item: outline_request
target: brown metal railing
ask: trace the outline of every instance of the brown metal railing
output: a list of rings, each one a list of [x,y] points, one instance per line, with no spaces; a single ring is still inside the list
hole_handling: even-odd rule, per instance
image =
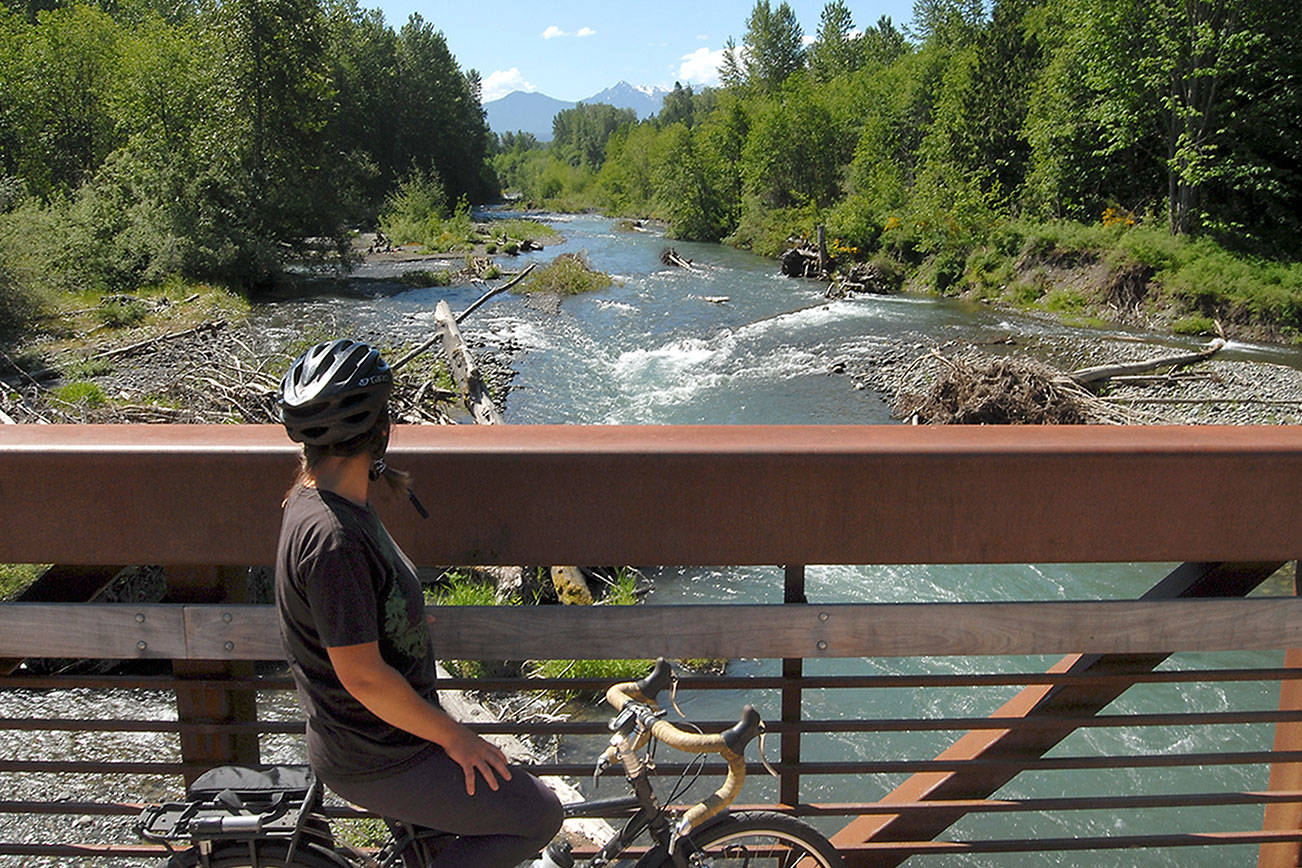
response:
[[[1170,792],[1037,798],[981,798],[891,803],[782,801],[755,805],[815,817],[924,816],[957,812],[972,815],[1042,814],[1081,811],[1129,812],[1165,808],[1206,808],[1302,804],[1302,790],[1253,790]],[[872,761],[804,761],[776,763],[781,774],[804,780],[830,775],[861,776],[962,772],[1158,768],[1196,769],[1222,765],[1302,762],[1302,751],[1198,751],[1134,756],[1114,754],[986,761],[907,758]],[[1134,727],[1277,725],[1302,722],[1302,710],[1245,710],[1179,712],[1069,717],[1046,720],[976,717],[771,721],[771,730],[801,739],[824,733],[876,733],[1002,729]],[[875,861],[909,855],[1158,847],[1239,845],[1302,841],[1302,832],[1281,830],[1179,831],[1182,822],[1175,817],[1169,834],[1086,836],[1066,840],[1035,838],[851,843],[842,847],[847,856],[864,855]],[[297,721],[250,721],[222,724],[185,723],[178,721],[2,718],[0,730],[36,731],[178,733],[184,726],[213,733],[299,734],[303,726]],[[107,781],[134,775],[178,776],[204,768],[203,764],[142,759],[125,761],[25,757],[0,760],[0,773],[8,775],[61,773],[102,776]],[[0,680],[0,691],[48,690],[52,685],[106,689],[164,688],[191,684],[166,678],[9,676]],[[140,805],[129,802],[0,800],[0,813],[121,816],[123,832]],[[68,842],[0,843],[0,855],[71,856],[155,856],[156,848],[120,841],[110,844],[72,844]],[[1205,669],[1150,674],[1147,683],[1241,683],[1247,680],[1302,679],[1302,669]],[[931,690],[974,690],[1022,685],[1046,680],[1040,672],[913,676]],[[523,732],[535,735],[590,735],[602,732],[601,722],[571,721],[550,723],[474,725],[481,733]],[[894,676],[871,676],[865,684],[865,676],[824,676],[813,679],[819,689],[865,690],[864,705],[872,707],[872,689],[899,689]],[[752,679],[686,677],[681,690],[753,688]],[[497,687],[585,687],[589,683],[560,678],[541,682],[498,679]],[[540,774],[586,775],[587,763],[546,763],[533,767]],[[289,689],[284,678],[257,678],[236,685],[265,691]],[[656,771],[661,775],[676,774],[683,766],[662,752]],[[794,686],[780,678],[757,679],[770,694]],[[484,686],[474,681],[452,681],[447,687]],[[697,721],[707,727],[722,727],[726,721]],[[706,774],[723,772],[711,765]]]
[[[1171,653],[1302,648],[1302,601],[1289,597],[1239,599],[1299,553],[1297,496],[1302,474],[1302,433],[1295,429],[871,429],[795,428],[532,428],[398,430],[393,461],[414,471],[425,499],[441,503],[433,533],[397,501],[379,504],[396,536],[418,563],[968,563],[1186,561],[1139,601],[854,605],[807,602],[803,567],[787,566],[781,605],[439,611],[439,652],[451,658],[540,658],[581,646],[588,657],[756,657],[782,661],[775,676],[687,678],[683,690],[736,690],[762,698],[778,741],[776,807],[823,823],[852,865],[894,865],[911,855],[1260,844],[1261,865],[1295,865],[1302,833],[1302,660],[1294,652],[1245,665],[1240,654],[1192,669],[1158,669]],[[162,563],[181,592],[176,603],[156,606],[0,605],[0,656],[96,657],[175,661],[176,676],[0,676],[0,696],[35,696],[53,689],[174,690],[187,698],[176,721],[0,716],[0,736],[27,732],[150,733],[176,740],[169,755],[110,760],[97,756],[0,756],[0,779],[15,785],[31,775],[100,775],[106,784],[144,774],[173,782],[222,759],[250,759],[258,736],[293,739],[301,723],[255,719],[251,697],[289,688],[284,677],[253,676],[248,662],[280,656],[269,612],[231,596],[231,565],[267,563],[293,453],[276,428],[0,428],[0,562]],[[1270,769],[1270,785],[1217,791],[1212,782],[1141,792],[1006,798],[1000,789],[1021,772],[1066,776],[1082,770],[1195,770],[1229,765]],[[1013,696],[993,717],[850,716],[813,719],[806,712],[810,691],[846,691],[859,709],[874,709],[874,691],[903,689]],[[978,818],[1099,810],[1128,813],[1171,808],[1158,833],[1075,836],[970,834]],[[1170,707],[1121,714],[1108,706],[1132,685],[1279,684],[1279,709]],[[930,673],[898,665],[894,674],[817,674],[808,659],[1074,654],[1048,671]],[[1073,732],[1122,727],[1236,734],[1233,750],[1206,736],[1187,752],[1044,754]],[[810,756],[808,746],[829,735],[860,738],[910,732],[954,733],[955,742],[938,756]],[[125,837],[110,843],[0,840],[0,856],[144,856],[157,852]],[[0,815],[127,816],[136,809],[131,801],[67,801],[0,797]],[[864,798],[843,803],[808,797],[810,782],[848,774],[863,782]],[[600,731],[597,723],[570,722],[478,725],[484,732],[583,735]],[[1186,809],[1250,809],[1266,812],[1256,829],[1203,812],[1192,829]],[[486,689],[601,687],[585,679],[551,682],[487,679],[475,684]],[[538,765],[542,773],[587,774],[581,762]],[[937,837],[963,816],[976,818],[958,840]],[[660,773],[681,767],[662,753]]]

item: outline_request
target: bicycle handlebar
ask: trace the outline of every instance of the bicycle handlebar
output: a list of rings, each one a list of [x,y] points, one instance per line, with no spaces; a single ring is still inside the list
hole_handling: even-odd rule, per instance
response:
[[[679,835],[686,834],[727,807],[735,799],[746,777],[744,755],[745,747],[761,730],[761,717],[753,706],[746,705],[737,724],[720,734],[701,734],[686,731],[663,719],[656,719],[640,733],[634,747],[639,750],[651,736],[676,749],[691,753],[719,753],[728,763],[728,772],[724,782],[714,793],[687,811],[680,824]],[[631,702],[646,705],[653,714],[659,710],[655,697],[673,681],[673,670],[663,658],[659,658],[652,673],[637,682],[624,682],[613,685],[607,690],[606,699],[618,712]]]

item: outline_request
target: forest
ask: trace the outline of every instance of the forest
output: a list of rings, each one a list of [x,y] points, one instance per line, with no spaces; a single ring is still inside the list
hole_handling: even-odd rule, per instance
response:
[[[346,255],[353,229],[372,226],[399,185],[418,179],[441,204],[494,199],[499,192],[486,156],[490,136],[483,119],[478,75],[459,68],[440,30],[415,14],[396,31],[376,12],[344,0],[209,0],[33,3],[0,4],[0,327],[20,328],[52,294],[90,290],[123,293],[171,279],[210,280],[248,293],[273,285],[288,261]]]
[[[1302,224],[1302,20],[1285,0],[917,0],[910,24],[856,21],[844,0],[826,3],[815,33],[806,36],[789,4],[758,0],[727,46],[717,88],[674,87],[657,116],[640,122],[631,111],[586,104],[557,115],[548,145],[520,132],[494,136],[485,124],[477,72],[460,69],[436,23],[414,15],[397,29],[353,0],[0,0],[0,332],[21,333],[51,299],[70,292],[130,293],[168,281],[209,281],[249,295],[278,285],[291,261],[348,261],[351,234],[383,224],[437,221],[510,190],[537,207],[659,218],[674,238],[726,242],[769,256],[823,224],[837,265],[867,263],[899,287],[1066,311],[1145,304],[1192,334],[1225,322],[1286,342],[1302,339],[1302,273],[1296,240]],[[1066,264],[1107,263],[1108,285],[1091,290],[1057,287],[1043,275]]]
[[[858,23],[843,0],[826,3],[811,42],[788,5],[759,0],[723,59],[721,87],[698,91],[677,84],[657,118],[613,124],[606,106],[579,106],[556,117],[554,142],[544,149],[526,135],[505,140],[495,162],[504,186],[541,205],[661,217],[681,239],[721,240],[771,256],[821,222],[841,259],[869,260],[918,289],[1069,310],[1100,301],[1124,307],[1138,291],[1191,333],[1206,330],[1220,319],[1296,341],[1302,324],[1302,270],[1297,266],[1302,209],[1302,22],[1286,2],[1256,0],[917,0],[912,23],[902,30],[888,18]],[[1107,261],[1116,286],[1102,288],[1105,298],[1046,287],[1031,266],[1084,260]]]

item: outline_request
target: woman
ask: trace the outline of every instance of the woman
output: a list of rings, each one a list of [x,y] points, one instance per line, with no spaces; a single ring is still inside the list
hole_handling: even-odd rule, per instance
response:
[[[419,583],[412,566],[385,529],[368,500],[369,484],[378,478],[401,479],[383,463],[391,429],[386,405],[392,386],[392,373],[377,351],[362,342],[339,340],[317,345],[296,360],[282,381],[280,408],[290,438],[303,444],[300,475],[286,500],[276,562],[276,593],[282,637],[307,720],[308,759],[323,781],[343,798],[382,815],[460,835],[437,857],[436,866],[512,866],[538,852],[560,828],[562,808],[554,794],[530,774],[511,768],[500,750],[450,718],[438,705],[434,656]]]

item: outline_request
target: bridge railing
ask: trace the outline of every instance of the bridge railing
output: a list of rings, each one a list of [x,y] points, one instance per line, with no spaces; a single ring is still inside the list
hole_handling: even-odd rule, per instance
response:
[[[683,689],[733,689],[770,706],[781,782],[758,797],[824,825],[853,865],[896,864],[909,855],[1221,845],[1260,846],[1261,864],[1295,865],[1302,834],[1302,657],[1302,610],[1278,570],[1301,552],[1297,503],[1302,471],[1302,431],[1288,428],[501,428],[398,429],[392,463],[412,471],[433,518],[424,522],[397,499],[377,502],[394,535],[419,565],[560,564],[780,565],[783,604],[440,609],[435,629],[440,656],[461,659],[692,657],[768,660],[753,676],[688,677]],[[274,427],[0,427],[0,562],[78,565],[161,564],[173,601],[158,605],[0,604],[0,656],[156,660],[171,668],[158,675],[4,676],[0,739],[23,746],[26,733],[63,734],[51,756],[20,749],[0,760],[5,789],[0,818],[73,815],[57,838],[43,832],[0,833],[0,855],[147,855],[151,848],[83,831],[134,809],[129,787],[150,780],[149,799],[178,794],[181,779],[219,760],[255,761],[271,740],[293,738],[302,725],[268,698],[290,685],[252,663],[281,657],[270,609],[240,601],[241,566],[271,563],[282,497],[293,475],[294,451]],[[1043,563],[1180,563],[1138,600],[867,604],[809,599],[803,564],[1012,564]],[[177,719],[46,711],[40,698],[80,687],[94,692],[175,690]],[[838,748],[875,739],[890,747],[897,733],[928,734],[926,755]],[[59,799],[60,775],[102,775],[103,799]],[[168,748],[96,754],[95,745],[135,732],[166,738]],[[594,735],[598,722],[482,725],[481,729]],[[913,691],[915,714],[879,714],[901,690]],[[1080,732],[1142,733],[1154,738],[1090,740]],[[587,764],[556,762],[538,771],[583,775]],[[566,678],[526,686],[596,686]],[[1045,672],[1038,656],[1068,654]],[[1110,822],[1065,820],[1109,811]],[[478,685],[521,690],[519,679]],[[827,669],[825,659],[864,663]],[[662,754],[661,772],[679,768]]]

